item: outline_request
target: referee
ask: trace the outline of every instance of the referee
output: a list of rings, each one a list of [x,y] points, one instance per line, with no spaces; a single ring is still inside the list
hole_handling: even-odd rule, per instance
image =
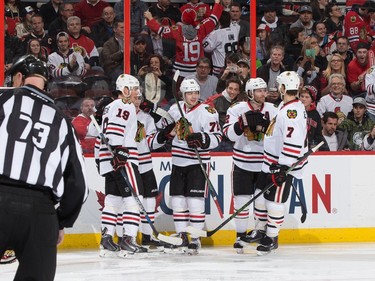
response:
[[[40,281],[55,280],[57,245],[63,241],[64,227],[72,227],[79,214],[82,205],[87,196],[88,191],[85,178],[82,151],[69,121],[54,104],[53,100],[43,91],[48,78],[48,71],[44,63],[31,55],[27,55],[16,61],[8,73],[13,77],[21,77],[24,86],[0,92],[0,138],[2,143],[0,147],[0,257],[9,248],[14,250],[19,261],[19,265],[14,280],[36,280]]]

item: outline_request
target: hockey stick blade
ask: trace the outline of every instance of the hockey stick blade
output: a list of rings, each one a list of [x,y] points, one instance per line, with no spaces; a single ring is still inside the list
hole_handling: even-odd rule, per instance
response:
[[[187,231],[198,236],[205,237],[209,237],[213,235],[241,212],[245,209],[251,204],[259,197],[261,196],[274,185],[271,183],[260,192],[231,215],[223,222],[214,229],[210,231],[205,231],[190,227],[187,227]],[[287,173],[291,172],[297,165],[307,159],[310,155],[318,150],[324,143],[323,141],[317,145],[313,148],[308,151],[302,156],[288,169]]]
[[[155,227],[142,203],[130,182],[128,178],[124,168],[120,168],[120,172],[125,182],[129,188],[132,195],[138,206],[139,210],[143,213],[155,236],[160,240],[167,243],[175,245],[181,245],[183,240],[179,237],[170,237],[160,234]],[[110,146],[94,116],[92,114],[90,117],[102,140],[108,148],[111,154],[113,155],[113,153]]]
[[[162,109],[158,107],[155,112],[158,115],[166,119],[169,123],[173,123],[174,121],[174,120],[168,112],[163,109]]]

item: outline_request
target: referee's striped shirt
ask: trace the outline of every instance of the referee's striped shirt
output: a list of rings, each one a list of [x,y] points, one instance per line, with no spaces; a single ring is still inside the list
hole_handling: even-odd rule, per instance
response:
[[[69,120],[54,104],[53,100],[42,91],[30,84],[19,88],[0,92],[0,178],[9,178],[20,182],[20,186],[27,184],[32,188],[36,186],[51,188],[55,197],[61,203],[58,212],[61,227],[71,227],[78,215],[82,204],[87,197],[88,191],[85,178],[82,152]]]

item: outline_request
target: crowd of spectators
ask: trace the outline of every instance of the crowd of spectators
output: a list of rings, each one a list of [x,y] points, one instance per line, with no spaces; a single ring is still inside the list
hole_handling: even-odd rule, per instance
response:
[[[179,82],[186,78],[194,78],[201,87],[200,98],[213,105],[227,99],[228,106],[247,97],[244,92],[246,81],[252,76],[250,72],[250,41],[249,6],[245,1],[225,0],[207,3],[197,0],[172,4],[170,0],[159,0],[155,3],[131,0],[131,36],[129,42],[124,42],[123,0],[108,3],[104,0],[81,0],[73,1],[51,0],[46,3],[5,0],[5,83],[8,82],[7,71],[15,60],[26,53],[32,54],[47,63],[50,71],[50,79],[47,90],[55,99],[57,103],[73,120],[88,103],[97,102],[104,96],[113,96],[115,79],[124,71],[124,43],[131,46],[130,72],[140,80],[145,98],[166,109],[175,101],[172,89],[172,76],[176,69],[183,70]],[[373,149],[375,113],[375,69],[375,2],[368,0],[349,1],[345,3],[328,0],[316,0],[297,2],[259,0],[257,4],[257,25],[256,52],[257,77],[263,78],[267,82],[269,94],[266,100],[277,105],[281,100],[277,90],[276,76],[286,70],[295,70],[301,77],[301,97],[309,116],[309,141],[313,144],[322,139],[326,141],[326,150],[359,149]],[[233,82],[236,77],[240,81],[239,92],[229,98],[223,91],[232,92],[227,82]],[[329,139],[337,136],[348,138],[346,143],[341,142],[332,149]],[[216,28],[212,29],[213,22]]]

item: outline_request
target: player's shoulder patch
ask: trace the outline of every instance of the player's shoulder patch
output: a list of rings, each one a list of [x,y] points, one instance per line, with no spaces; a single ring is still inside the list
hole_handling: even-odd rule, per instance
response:
[[[205,108],[209,113],[213,114],[217,112],[215,108],[208,106],[205,107]]]
[[[356,23],[356,18],[357,20],[356,16],[351,16],[350,19],[350,21],[354,23],[355,21]]]
[[[289,109],[291,110],[287,110],[287,117],[290,119],[295,119],[297,116],[297,110],[293,110]]]
[[[375,66],[371,66],[367,71],[367,75],[368,74],[372,73],[375,68]]]
[[[178,30],[178,26],[176,25],[172,25],[171,29],[174,30]]]

